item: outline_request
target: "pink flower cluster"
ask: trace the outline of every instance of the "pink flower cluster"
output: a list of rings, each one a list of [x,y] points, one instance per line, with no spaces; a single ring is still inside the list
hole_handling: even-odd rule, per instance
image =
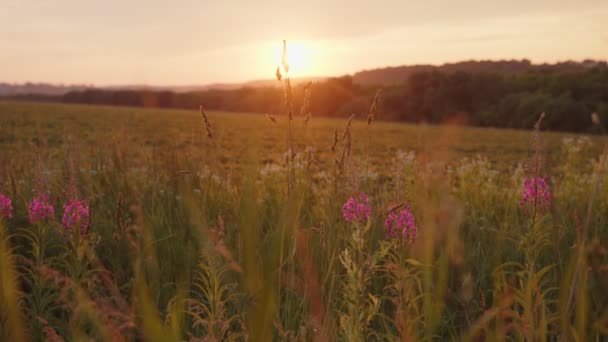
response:
[[[62,223],[66,231],[77,230],[82,234],[86,234],[89,227],[90,220],[89,205],[86,200],[79,201],[77,200],[72,200],[63,205],[64,213],[62,219]],[[28,206],[29,220],[32,225],[47,219],[51,219],[55,214],[54,208],[47,195],[40,195],[30,201]],[[13,208],[11,199],[7,196],[0,194],[0,218],[5,217],[12,218],[12,214]]]
[[[547,212],[551,206],[551,193],[545,178],[525,178],[523,182],[522,197],[519,203],[520,209],[521,207],[526,214],[531,214],[536,209],[536,213],[541,215]]]
[[[343,216],[346,221],[351,222],[364,222],[368,220],[371,214],[371,208],[368,197],[365,193],[361,192],[358,196],[354,196],[349,198],[343,207]]]
[[[390,212],[388,216],[385,221],[386,233],[387,238],[400,238],[402,237],[411,241],[415,241],[417,234],[418,228],[417,228],[412,210],[409,206],[404,207],[406,208],[396,211]]]
[[[53,217],[55,213],[54,208],[49,199],[47,195],[41,195],[31,201],[28,207],[30,223],[34,224],[39,222],[45,219]]]
[[[0,218],[3,217],[12,218],[12,213],[13,209],[12,202],[10,198],[2,194],[0,194]]]
[[[89,226],[89,206],[86,200],[79,201],[77,200],[73,200],[63,205],[64,213],[62,219],[62,223],[65,229],[69,231],[74,230],[78,230],[82,234],[86,234]]]
[[[418,231],[413,212],[411,207],[406,204],[399,210],[391,211],[385,219],[386,235],[387,238],[404,238],[411,241],[415,241],[417,236]],[[348,222],[364,222],[368,220],[371,214],[371,208],[368,196],[362,192],[357,196],[350,197],[343,206],[343,217]]]

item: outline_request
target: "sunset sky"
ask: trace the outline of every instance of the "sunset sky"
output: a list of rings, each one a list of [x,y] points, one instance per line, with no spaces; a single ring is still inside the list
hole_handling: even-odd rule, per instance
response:
[[[44,1],[24,0],[1,0],[0,5],[0,82],[42,82],[108,85],[135,84],[166,85],[188,85],[272,78],[280,55],[282,38],[291,42],[294,76],[318,76],[339,75],[382,66],[425,63],[438,64],[469,59],[530,59],[535,62],[608,58],[608,0],[563,1],[559,0],[525,0],[498,1],[476,0],[452,1],[361,0],[253,1],[154,1],[115,0],[97,1],[67,0]]]

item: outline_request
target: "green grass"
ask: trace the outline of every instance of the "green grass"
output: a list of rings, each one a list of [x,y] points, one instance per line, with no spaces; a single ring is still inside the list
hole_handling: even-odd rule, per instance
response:
[[[600,159],[607,138],[550,133],[541,133],[546,162],[540,175],[549,179],[553,205],[547,214],[532,218],[518,208],[523,177],[531,177],[522,166],[530,156],[532,132],[447,126],[413,125],[355,120],[352,129],[352,153],[341,170],[335,165],[345,145],[341,138],[347,120],[315,118],[306,126],[299,118],[293,121],[295,180],[289,193],[285,158],[288,147],[286,117],[278,117],[278,125],[257,114],[209,112],[214,139],[207,138],[199,112],[15,102],[0,102],[0,192],[13,198],[13,219],[5,218],[0,237],[0,340],[25,338],[40,340],[58,335],[68,340],[182,340],[208,337],[217,340],[392,340],[529,339],[602,340],[608,331],[607,289],[608,191],[605,160]],[[67,234],[61,225],[62,204],[68,199],[71,185],[91,204],[92,220],[89,235]],[[420,233],[415,242],[385,239],[384,224],[388,208],[406,200],[412,207]],[[28,222],[27,206],[36,188],[36,179],[43,179],[56,209],[55,219],[34,225]],[[349,223],[342,218],[342,206],[348,197],[361,190],[369,194],[372,212],[369,222]],[[331,148],[336,128],[340,139],[335,152]]]

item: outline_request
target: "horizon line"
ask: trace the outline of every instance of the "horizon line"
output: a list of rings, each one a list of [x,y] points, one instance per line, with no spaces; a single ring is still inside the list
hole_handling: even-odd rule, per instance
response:
[[[104,88],[120,88],[129,87],[152,88],[177,88],[200,87],[227,86],[231,86],[246,85],[250,83],[274,81],[273,76],[268,78],[248,79],[241,81],[213,81],[205,83],[160,84],[144,83],[116,83],[110,84],[81,82],[69,83],[46,81],[10,81],[0,80],[0,84],[15,86],[34,85],[43,85],[59,87],[71,87]],[[321,79],[338,78],[348,76],[353,76],[360,73],[404,67],[416,67],[421,66],[438,67],[469,62],[505,62],[513,61],[522,62],[527,61],[533,66],[553,65],[569,63],[580,64],[587,62],[604,63],[608,63],[608,59],[587,57],[582,59],[571,59],[557,60],[552,62],[548,61],[539,62],[528,58],[483,59],[467,59],[438,63],[422,63],[391,65],[371,68],[369,69],[365,68],[354,72],[337,75],[337,74],[321,76],[317,75],[313,76],[306,75],[302,76],[297,76],[290,78],[295,80],[302,79],[306,80],[313,79]]]

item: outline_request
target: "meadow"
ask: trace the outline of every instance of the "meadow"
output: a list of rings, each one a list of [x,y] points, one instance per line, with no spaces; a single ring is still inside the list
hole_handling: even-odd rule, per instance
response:
[[[458,125],[412,125],[383,121],[366,122],[366,113],[350,119],[293,117],[241,113],[185,111],[0,101],[0,194],[11,201],[10,207],[0,199],[0,340],[207,341],[280,341],[551,340],[601,341],[608,335],[608,198],[606,137],[543,132],[541,124],[526,131],[463,127]],[[87,212],[66,223],[70,205],[81,205]],[[32,202],[37,199],[54,210],[38,209],[39,217],[32,217]]]

